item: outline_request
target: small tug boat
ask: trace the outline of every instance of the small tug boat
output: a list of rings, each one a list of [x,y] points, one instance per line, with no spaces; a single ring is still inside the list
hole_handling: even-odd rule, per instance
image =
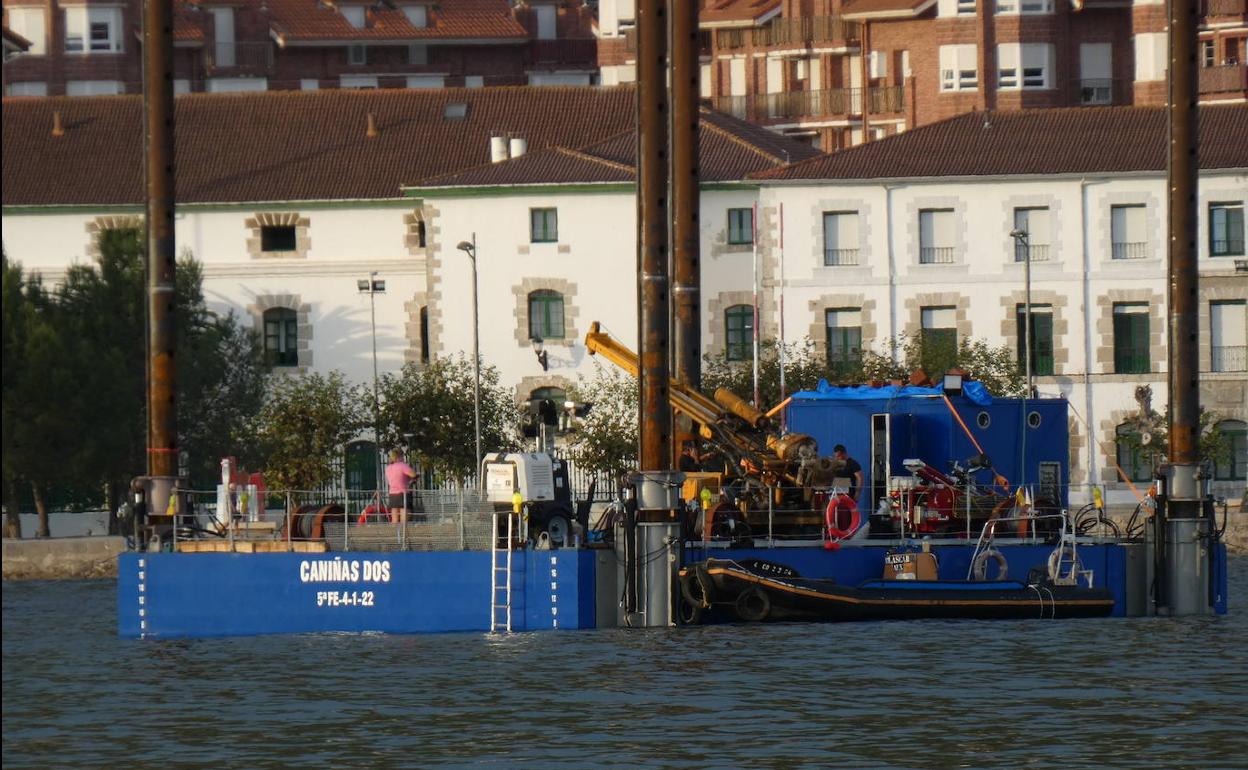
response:
[[[1007,619],[1099,617],[1110,615],[1115,601],[1109,589],[1079,586],[1077,581],[1054,580],[1042,569],[1027,580],[935,580],[935,556],[929,552],[891,554],[886,560],[884,578],[846,586],[829,579],[805,579],[788,566],[762,560],[737,561],[711,558],[680,570],[683,621],[696,624],[713,618],[751,622],[774,621],[841,621],[939,618],[952,619]]]

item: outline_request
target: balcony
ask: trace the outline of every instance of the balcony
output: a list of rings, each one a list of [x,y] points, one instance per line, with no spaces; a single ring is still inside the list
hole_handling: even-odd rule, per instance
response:
[[[1200,0],[1200,12],[1202,16],[1209,17],[1242,16],[1248,11],[1246,0]]]
[[[526,54],[526,65],[561,65],[577,67],[593,67],[596,61],[597,51],[597,39],[592,38],[570,38],[543,40],[533,40],[529,42]]]
[[[861,115],[863,109],[862,88],[844,88],[818,91],[794,91],[781,93],[715,97],[712,101],[715,109],[752,122],[763,122],[790,119],[856,115]],[[873,114],[901,111],[904,107],[904,89],[900,86],[868,88],[868,104]]]
[[[1148,246],[1147,242],[1113,242],[1111,248],[1111,255],[1113,260],[1122,260],[1143,259],[1148,257]]]
[[[859,249],[825,249],[824,254],[824,266],[855,266],[859,264]]]
[[[206,73],[210,75],[225,72],[235,75],[250,73],[263,74],[271,70],[274,58],[272,42],[256,42],[217,43],[206,45],[204,49],[204,64]]]
[[[776,18],[764,26],[750,29],[723,29],[715,31],[716,48],[730,50],[750,47],[757,48],[776,47],[781,48],[810,47],[817,43],[856,42],[860,39],[860,26],[858,22],[846,21],[838,17],[824,16],[799,18]]]
[[[1200,94],[1212,94],[1234,92],[1248,92],[1248,64],[1233,63],[1200,68],[1198,72],[1198,89]]]
[[[955,251],[955,247],[920,247],[920,264],[950,264],[954,263]]]
[[[1049,261],[1050,255],[1050,245],[1046,244],[1032,244],[1029,246],[1025,246],[1018,244],[1015,249],[1015,262],[1022,263],[1027,261],[1034,262],[1045,262]]]
[[[1216,372],[1238,372],[1248,370],[1248,346],[1212,346],[1211,351],[1211,371]]]

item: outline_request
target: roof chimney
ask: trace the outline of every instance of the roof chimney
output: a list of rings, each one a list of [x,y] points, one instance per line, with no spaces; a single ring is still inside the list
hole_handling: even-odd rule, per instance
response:
[[[53,116],[53,126],[50,134],[54,137],[61,137],[65,134],[60,111],[54,111]]]
[[[375,138],[379,136],[380,132],[376,124],[375,114],[370,111],[367,115],[367,123],[366,136],[369,138]]]
[[[527,140],[521,137],[511,137],[509,142],[510,150],[510,158],[514,159],[523,156],[527,151]]]
[[[492,163],[498,163],[508,159],[508,142],[507,137],[499,135],[490,136],[490,159]]]

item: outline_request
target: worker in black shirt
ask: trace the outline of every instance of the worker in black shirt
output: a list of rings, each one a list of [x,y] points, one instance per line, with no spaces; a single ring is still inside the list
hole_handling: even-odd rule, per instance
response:
[[[843,466],[836,476],[852,479],[852,483],[848,493],[857,506],[858,496],[863,484],[863,474],[861,465],[853,458],[849,456],[845,446],[838,443],[833,449],[834,459]]]

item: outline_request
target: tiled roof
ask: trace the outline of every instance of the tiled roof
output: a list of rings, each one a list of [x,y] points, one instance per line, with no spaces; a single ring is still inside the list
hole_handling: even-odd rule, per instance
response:
[[[524,137],[532,153],[550,146],[574,146],[632,129],[635,121],[635,94],[630,87],[516,87],[477,89],[275,92],[248,94],[189,94],[175,99],[179,202],[244,202],[399,198],[402,185],[488,163],[490,136],[502,134]],[[3,104],[3,205],[139,204],[143,199],[142,103],[139,96],[6,98]],[[53,112],[61,112],[64,136],[52,137]],[[447,105],[464,105],[464,118],[445,118]],[[368,114],[374,114],[379,136],[366,137]]]
[[[755,179],[783,180],[878,179],[1012,175],[1095,174],[1165,171],[1167,163],[1167,124],[1165,107],[1106,107],[1045,109],[967,114],[778,170],[754,174]],[[1248,105],[1209,105],[1200,109],[1200,167],[1206,169],[1248,168]]]
[[[890,18],[900,18],[916,16],[926,11],[936,4],[936,0],[846,0],[842,5],[842,17],[849,19]]]
[[[173,35],[175,43],[202,43],[205,37],[204,26],[205,20],[210,17],[203,13],[198,13],[190,9],[186,3],[180,2],[174,4],[173,15],[174,26]]]
[[[337,3],[338,6],[359,5],[366,8],[366,27],[355,28],[333,4],[310,0],[264,0],[272,28],[280,44],[319,41],[356,41],[444,39],[527,39],[528,34],[512,13],[507,0],[443,0],[427,4],[427,27],[416,27],[409,21],[400,4],[374,3]]]
[[[630,129],[583,146],[576,151],[565,148],[552,148],[543,152],[527,154],[517,159],[482,165],[464,172],[420,181],[413,186],[421,188],[508,186],[517,185],[634,182],[637,133]],[[699,163],[702,182],[742,180],[750,173],[776,168],[791,161],[818,155],[818,151],[806,144],[782,137],[744,122],[703,109],[699,144]]]
[[[631,166],[562,147],[551,147],[510,160],[484,164],[464,171],[420,181],[418,187],[467,187],[591,183],[633,183],[635,175]]]
[[[782,0],[708,0],[699,12],[699,26],[739,26],[730,24],[732,22],[752,22],[778,9]]]

